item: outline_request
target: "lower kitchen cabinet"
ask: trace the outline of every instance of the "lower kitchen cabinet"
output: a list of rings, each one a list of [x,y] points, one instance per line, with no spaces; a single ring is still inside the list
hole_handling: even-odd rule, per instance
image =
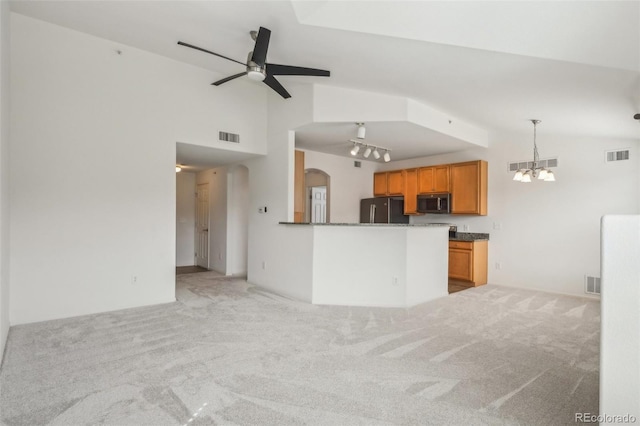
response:
[[[488,241],[484,240],[480,241],[449,241],[449,280],[463,285],[474,286],[483,285],[487,283],[488,255]]]

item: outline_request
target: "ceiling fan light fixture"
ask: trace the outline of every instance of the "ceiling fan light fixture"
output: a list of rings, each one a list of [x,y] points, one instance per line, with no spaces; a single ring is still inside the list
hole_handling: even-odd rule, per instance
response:
[[[265,78],[266,77],[264,73],[260,67],[248,67],[247,75],[249,79],[260,82],[262,82]]]
[[[544,179],[544,181],[551,182],[555,181],[555,177],[553,172],[552,171],[548,171]]]

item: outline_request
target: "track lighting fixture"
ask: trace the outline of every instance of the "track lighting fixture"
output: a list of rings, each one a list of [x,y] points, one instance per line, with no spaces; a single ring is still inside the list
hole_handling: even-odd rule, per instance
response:
[[[390,149],[369,144],[366,144],[362,142],[357,140],[352,139],[348,141],[354,144],[350,151],[351,156],[356,156],[360,151],[361,147],[364,147],[364,150],[362,154],[363,158],[369,158],[372,153],[374,159],[380,159],[381,157],[380,151],[384,151],[382,157],[385,162],[391,161],[390,153]]]

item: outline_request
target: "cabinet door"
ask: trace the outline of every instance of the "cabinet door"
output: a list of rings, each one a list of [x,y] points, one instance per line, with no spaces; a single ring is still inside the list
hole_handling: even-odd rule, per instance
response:
[[[405,180],[404,203],[404,214],[407,215],[414,214],[418,214],[417,209],[417,198],[418,176],[418,169],[406,169],[405,172]]]
[[[441,193],[448,193],[450,189],[449,180],[449,166],[436,166],[433,173],[434,177],[433,179],[434,183],[434,192]]]
[[[381,173],[374,173],[374,188],[373,190],[374,196],[384,196],[388,194],[387,185],[387,172]]]
[[[404,195],[404,170],[397,171],[387,172],[387,185],[388,195]]]
[[[468,281],[472,281],[473,275],[473,250],[450,248],[449,251],[449,278],[450,278]]]
[[[451,212],[454,214],[464,214],[487,215],[487,164],[484,160],[471,162],[454,164],[450,165],[451,191]]]
[[[304,151],[295,150],[294,194],[294,222],[299,223],[304,222],[305,210],[305,175],[304,171],[305,167],[304,165],[305,153]]]
[[[434,167],[423,167],[418,170],[418,192],[421,194],[426,194],[434,192]]]

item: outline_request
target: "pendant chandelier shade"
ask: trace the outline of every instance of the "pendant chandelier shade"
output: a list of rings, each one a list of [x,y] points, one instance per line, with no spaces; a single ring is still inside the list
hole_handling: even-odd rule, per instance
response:
[[[555,177],[553,172],[547,168],[541,167],[539,166],[540,162],[539,157],[536,140],[537,126],[542,120],[532,119],[530,120],[533,124],[534,128],[533,142],[534,148],[533,157],[533,161],[530,168],[517,170],[513,177],[513,180],[524,183],[530,183],[534,178],[545,181],[555,181]]]

